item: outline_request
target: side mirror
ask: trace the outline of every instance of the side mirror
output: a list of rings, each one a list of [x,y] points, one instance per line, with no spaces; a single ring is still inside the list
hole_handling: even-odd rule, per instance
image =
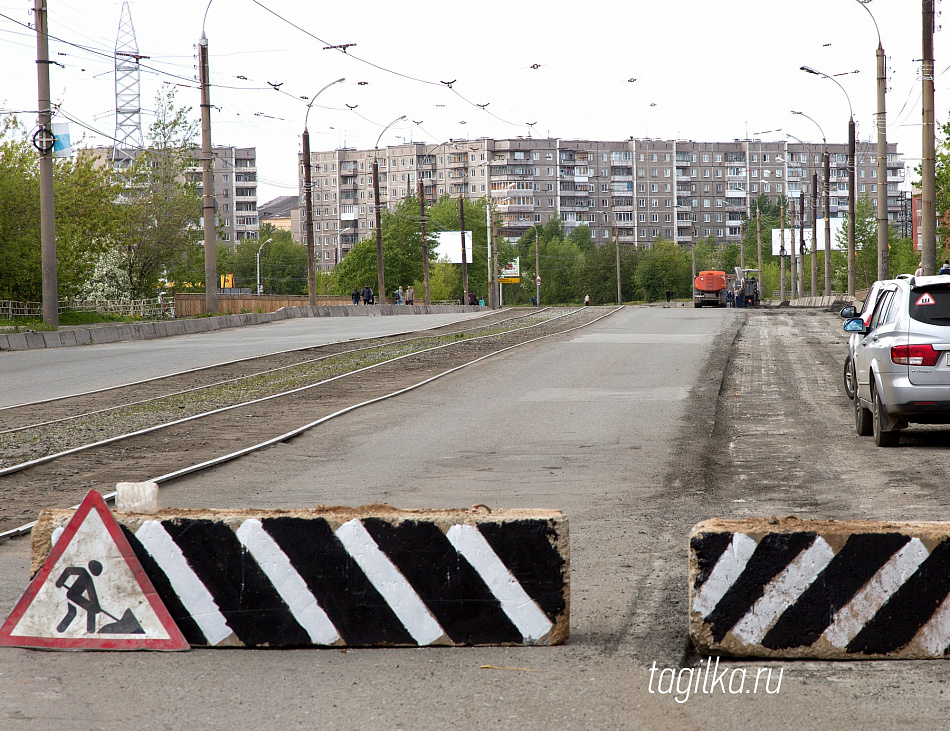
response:
[[[839,314],[842,318],[847,319],[853,318],[857,316],[856,308],[852,305],[847,305],[841,309]]]
[[[866,333],[867,329],[862,318],[851,318],[846,321],[843,326],[844,331],[852,333],[857,333],[862,334]]]

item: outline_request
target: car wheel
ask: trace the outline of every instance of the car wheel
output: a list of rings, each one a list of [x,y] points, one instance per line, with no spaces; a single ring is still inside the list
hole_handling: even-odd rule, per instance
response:
[[[873,416],[872,425],[875,444],[880,447],[892,447],[898,445],[900,438],[900,432],[896,430],[888,431],[882,430],[882,416],[884,413],[883,405],[878,394],[874,392],[873,397]]]
[[[702,307],[702,303],[699,302],[695,302],[694,305],[695,308],[700,308]]]
[[[845,360],[843,370],[843,377],[845,392],[849,399],[853,399],[855,395],[855,381],[856,375],[854,371],[852,359],[850,352]]]
[[[863,406],[857,393],[856,392],[853,400],[855,420],[855,429],[858,436],[871,436],[873,432],[872,415],[870,411]]]

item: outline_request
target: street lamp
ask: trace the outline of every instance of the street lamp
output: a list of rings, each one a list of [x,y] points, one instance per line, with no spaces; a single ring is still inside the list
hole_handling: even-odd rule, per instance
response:
[[[271,237],[261,244],[257,253],[257,294],[259,295],[263,294],[263,290],[261,278],[260,265],[260,258],[261,252],[264,246],[268,243],[272,242],[273,240]]]
[[[853,297],[855,292],[855,208],[856,204],[855,193],[855,126],[852,107],[849,95],[842,85],[833,77],[808,66],[801,66],[800,69],[808,73],[821,76],[831,80],[842,90],[848,103],[849,111],[848,174],[848,294]]]
[[[874,24],[878,39],[878,46],[876,51],[877,67],[877,176],[878,272],[878,280],[889,279],[888,219],[887,196],[887,153],[886,130],[886,59],[877,22],[867,5],[870,0],[856,0],[868,13]]]
[[[308,285],[309,305],[313,308],[316,304],[315,252],[314,243],[312,193],[310,145],[307,124],[308,116],[314,102],[320,94],[331,86],[343,82],[346,78],[341,78],[328,84],[319,90],[307,104],[302,139],[304,166],[304,184],[305,200],[304,223],[308,260]]]
[[[381,209],[378,174],[378,155],[379,143],[382,137],[388,129],[398,122],[407,118],[403,115],[386,125],[378,137],[374,147],[375,151],[373,161],[373,178],[376,238],[377,264],[378,285],[381,304],[386,304],[386,295],[384,275],[384,267],[382,245],[381,222]]]
[[[822,136],[823,144],[823,158],[825,198],[825,244],[824,259],[825,269],[824,296],[831,296],[831,271],[830,216],[830,161],[825,134],[820,124],[814,119],[805,113],[793,110],[792,114],[802,116],[811,121],[817,126]],[[816,261],[813,256],[813,280],[812,284],[813,294],[817,284],[815,280]],[[817,217],[817,203],[814,210]],[[817,186],[814,194],[817,194]]]

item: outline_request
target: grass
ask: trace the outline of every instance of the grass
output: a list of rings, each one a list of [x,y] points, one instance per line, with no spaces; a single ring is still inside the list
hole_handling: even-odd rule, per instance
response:
[[[143,320],[143,318],[131,316],[123,316],[107,313],[66,311],[60,313],[59,322],[61,326],[81,325],[105,323],[129,323]],[[0,318],[0,328],[10,328],[15,332],[30,331],[53,331],[59,328],[48,325],[40,318],[28,318],[12,320]]]

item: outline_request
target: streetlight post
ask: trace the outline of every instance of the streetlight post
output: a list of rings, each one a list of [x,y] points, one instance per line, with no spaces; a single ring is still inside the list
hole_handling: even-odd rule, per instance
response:
[[[261,252],[264,246],[268,243],[272,242],[273,240],[271,237],[261,244],[257,253],[257,295],[263,294],[263,289],[261,279],[260,260]]]
[[[821,76],[830,79],[841,89],[845,96],[849,107],[849,131],[848,154],[848,235],[848,294],[853,297],[855,292],[855,208],[856,204],[855,193],[855,125],[850,98],[843,86],[836,79],[829,75],[808,66],[801,66],[800,69],[808,73]]]
[[[381,132],[375,144],[375,151],[373,161],[373,178],[376,238],[377,264],[377,272],[380,302],[382,304],[386,304],[386,295],[384,273],[384,264],[382,246],[381,219],[381,208],[378,173],[378,155],[379,143],[382,137],[388,129],[398,122],[407,118],[403,115],[389,123]]]
[[[341,78],[328,84],[319,90],[307,104],[302,140],[304,167],[304,186],[305,200],[304,225],[307,249],[308,265],[308,284],[309,306],[316,307],[315,249],[314,243],[311,162],[309,135],[307,124],[309,113],[314,102],[320,94],[331,86],[343,82],[345,78]]]
[[[868,13],[871,18],[878,36],[878,46],[876,51],[877,69],[877,166],[877,188],[878,260],[878,280],[889,279],[888,217],[887,198],[887,152],[886,129],[886,56],[883,49],[879,27],[873,14],[867,6],[868,0],[856,0]]]

